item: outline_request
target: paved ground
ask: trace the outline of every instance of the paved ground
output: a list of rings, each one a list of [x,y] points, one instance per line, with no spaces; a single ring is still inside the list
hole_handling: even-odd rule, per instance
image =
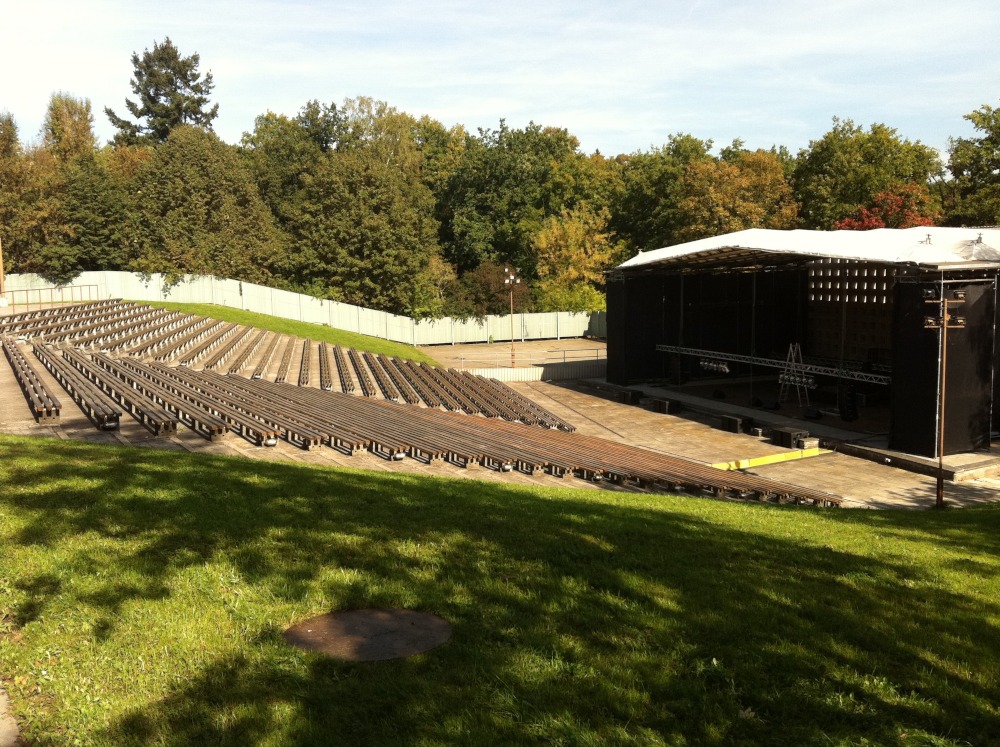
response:
[[[516,341],[514,348],[515,364],[521,366],[584,360],[606,359],[606,343],[600,340],[571,338],[560,340],[548,340]],[[509,341],[489,344],[465,344],[422,346],[421,350],[442,365],[463,370],[503,367],[509,367],[511,362],[511,346]]]
[[[13,718],[9,713],[9,703],[5,692],[0,688],[0,747],[16,747],[20,744],[19,739],[19,732],[16,723]]]

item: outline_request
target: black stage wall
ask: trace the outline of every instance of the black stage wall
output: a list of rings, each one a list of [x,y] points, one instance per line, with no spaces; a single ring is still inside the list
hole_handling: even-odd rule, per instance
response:
[[[683,380],[703,375],[697,358],[656,352],[655,345],[660,344],[784,359],[790,343],[804,341],[807,327],[807,271],[797,270],[753,273],[625,274],[610,277],[607,286],[608,330],[608,380],[617,384],[660,378]]]
[[[928,457],[937,457],[938,430],[938,411],[940,330],[924,328],[924,318],[940,314],[940,304],[925,302],[925,289],[941,294],[942,282],[929,280],[922,282],[898,282],[894,288],[893,315],[893,376],[889,448]],[[995,281],[982,282],[943,283],[945,298],[954,298],[955,291],[965,291],[965,303],[953,306],[953,314],[966,318],[965,329],[948,329],[944,455],[989,448],[992,416],[994,349],[996,334]]]
[[[636,277],[611,275],[606,285],[608,351],[607,378],[609,382],[621,384],[664,377],[662,356],[654,349],[663,336],[664,319],[671,316],[677,302],[676,296],[668,299],[668,278],[660,275],[643,275]]]
[[[1000,293],[1000,289],[995,293],[994,312],[994,351],[993,374],[993,401],[994,405],[992,409],[992,430],[995,432],[1000,431],[1000,303],[996,300]]]

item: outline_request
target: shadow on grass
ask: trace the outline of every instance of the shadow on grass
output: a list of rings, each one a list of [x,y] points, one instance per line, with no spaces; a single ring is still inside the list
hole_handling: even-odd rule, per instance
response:
[[[266,592],[281,606],[319,592],[335,608],[399,606],[436,612],[454,624],[453,639],[440,649],[403,661],[360,664],[338,662],[286,648],[279,628],[267,623],[166,694],[149,692],[94,741],[120,744],[539,743],[845,744],[988,744],[1000,741],[998,604],[940,579],[941,570],[888,553],[838,550],[840,532],[911,543],[967,548],[971,557],[949,560],[995,570],[982,556],[999,555],[1000,511],[877,514],[680,502],[639,497],[521,490],[487,484],[296,467],[292,465],[59,444],[63,474],[52,480],[50,464],[10,455],[16,485],[46,485],[1,499],[28,519],[16,542],[57,548],[73,537],[93,535],[113,542],[99,563],[108,588],[83,600],[102,611],[94,635],[115,636],[115,615],[125,601],[164,599],[177,573],[224,557],[247,587]],[[57,578],[44,574],[26,579],[15,621],[39,621],[53,596],[73,593]],[[88,574],[94,559],[76,558],[74,567]],[[114,551],[115,539],[130,540],[130,551]]]

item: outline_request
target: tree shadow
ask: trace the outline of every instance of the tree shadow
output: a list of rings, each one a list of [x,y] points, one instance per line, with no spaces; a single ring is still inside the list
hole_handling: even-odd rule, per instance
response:
[[[86,598],[106,623],[95,635],[115,636],[115,615],[125,601],[165,599],[173,578],[183,570],[224,556],[248,587],[265,591],[282,605],[316,593],[333,608],[404,607],[434,612],[453,623],[453,638],[446,646],[406,660],[363,664],[341,662],[287,648],[275,624],[262,622],[233,652],[218,655],[154,702],[142,702],[92,738],[98,743],[159,744],[499,743],[855,744],[865,740],[886,744],[924,735],[945,744],[987,744],[1000,739],[1000,720],[996,712],[1000,607],[941,582],[938,573],[909,558],[815,539],[839,528],[867,528],[872,536],[969,548],[947,562],[963,573],[967,562],[992,577],[1000,510],[969,510],[931,514],[831,511],[745,505],[721,521],[711,509],[679,512],[675,500],[605,494],[601,503],[574,492],[545,492],[444,479],[426,479],[201,456],[178,461],[146,450],[114,449],[101,464],[81,445],[60,445],[65,468],[90,488],[82,492],[54,480],[51,489],[15,492],[4,500],[30,518],[20,538],[55,547],[68,537],[89,533],[132,541],[129,549],[103,558],[105,572],[134,579]],[[43,620],[49,597],[73,595],[63,582],[42,576],[27,579],[33,606],[25,622]],[[14,461],[19,484],[42,484],[45,467]],[[76,572],[93,572],[80,560]]]

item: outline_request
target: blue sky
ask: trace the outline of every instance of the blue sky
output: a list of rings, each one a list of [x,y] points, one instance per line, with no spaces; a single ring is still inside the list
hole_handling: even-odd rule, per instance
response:
[[[895,126],[901,135],[946,151],[949,136],[969,136],[973,129],[962,117],[985,104],[1000,105],[999,3],[994,0],[831,0],[599,2],[589,0],[480,3],[446,0],[406,1],[146,0],[13,0],[0,32],[0,111],[12,112],[26,141],[36,138],[50,93],[61,90],[92,100],[97,133],[103,142],[114,134],[102,110],[108,105],[124,116],[132,69],[129,57],[169,35],[183,54],[200,53],[202,70],[213,72],[220,112],[214,128],[225,141],[237,142],[265,110],[294,115],[308,99],[335,102],[362,95],[384,100],[401,110],[469,128],[496,127],[501,117],[516,128],[531,122],[568,128],[586,152],[625,153],[662,145],[670,134],[684,131],[724,146],[738,136],[750,147],[788,146],[794,153],[830,129],[832,116]]]

